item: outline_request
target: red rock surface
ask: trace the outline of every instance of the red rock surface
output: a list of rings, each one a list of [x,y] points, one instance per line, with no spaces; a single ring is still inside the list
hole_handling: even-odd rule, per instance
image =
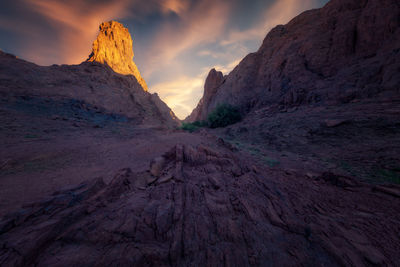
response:
[[[350,102],[355,99],[390,97],[399,99],[400,69],[400,6],[398,0],[331,0],[324,8],[307,11],[296,17],[287,24],[275,27],[266,37],[258,51],[245,57],[240,63],[226,78],[225,82],[218,87],[207,101],[202,100],[190,118],[191,121],[202,120],[220,103],[228,103],[240,107],[243,113],[273,104],[280,104],[286,107],[302,105],[332,105]]]
[[[128,29],[124,27],[121,23],[114,21],[109,21],[101,24],[99,28],[99,33],[96,40],[94,40],[92,52],[87,61],[92,62],[98,62],[110,66],[115,72],[126,75],[131,73],[146,92],[148,89],[145,81],[141,76],[139,71],[136,65],[133,61],[134,54],[132,46],[132,39]]]

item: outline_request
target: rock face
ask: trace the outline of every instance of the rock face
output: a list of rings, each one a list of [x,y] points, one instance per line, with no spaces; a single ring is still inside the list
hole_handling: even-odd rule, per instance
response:
[[[213,97],[206,102],[204,98],[190,118],[192,121],[202,119],[220,103],[227,103],[238,106],[244,114],[258,108],[270,105],[280,105],[285,108],[302,105],[332,105],[349,102],[358,99],[386,97],[399,97],[400,37],[400,6],[398,0],[332,0],[323,8],[304,12],[285,25],[276,26],[266,37],[258,51],[245,57],[226,78],[225,82],[218,87]]]
[[[114,21],[109,21],[101,24],[99,28],[99,33],[96,40],[94,41],[92,51],[87,61],[92,62],[97,62],[108,65],[116,72],[125,75],[132,74],[136,79],[146,92],[148,89],[146,83],[142,77],[136,65],[133,60],[134,54],[132,47],[132,39],[128,29],[124,27],[121,23]]]
[[[204,87],[204,94],[202,98],[199,102],[197,106],[192,112],[185,120],[188,121],[205,120],[207,115],[207,114],[203,113],[203,103],[209,103],[213,98],[216,93],[218,87],[223,84],[224,80],[225,80],[223,75],[222,72],[212,69],[209,73],[206,79]]]
[[[6,266],[72,266],[76,265],[99,266],[117,265],[122,266],[238,266],[290,265],[331,266],[362,266],[366,265],[395,266],[400,265],[398,230],[400,207],[399,188],[392,188],[390,193],[386,187],[378,187],[372,192],[373,187],[359,185],[350,179],[327,173],[322,174],[317,180],[309,181],[288,175],[277,174],[270,170],[250,165],[245,159],[239,158],[227,149],[220,147],[215,149],[202,145],[196,147],[177,145],[154,161],[159,163],[155,177],[149,172],[134,172],[130,169],[121,169],[107,186],[100,177],[78,186],[57,192],[47,199],[27,206],[23,209],[0,219],[0,264]]]

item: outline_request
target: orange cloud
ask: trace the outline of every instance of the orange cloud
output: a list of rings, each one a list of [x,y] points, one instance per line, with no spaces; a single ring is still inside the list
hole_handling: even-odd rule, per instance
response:
[[[164,0],[161,4],[162,10],[164,13],[173,12],[177,14],[181,14],[188,10],[189,4],[190,3],[186,0]]]
[[[91,45],[98,31],[98,26],[101,22],[113,19],[121,18],[127,15],[126,8],[131,2],[128,0],[118,0],[98,3],[94,4],[86,1],[74,0],[67,1],[57,0],[53,1],[41,0],[26,0],[26,3],[31,6],[34,10],[48,20],[51,25],[58,29],[59,41],[58,46],[53,48],[44,46],[40,47],[36,47],[34,53],[44,55],[48,53],[56,54],[57,62],[44,62],[39,57],[34,61],[41,64],[59,63],[76,64],[81,62],[86,59],[91,50]],[[28,54],[28,59],[35,56],[32,54]]]

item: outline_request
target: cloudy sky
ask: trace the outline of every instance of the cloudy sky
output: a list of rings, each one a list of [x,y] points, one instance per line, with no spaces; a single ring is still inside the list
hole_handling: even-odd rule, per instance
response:
[[[91,46],[98,32],[98,25],[103,21],[118,20],[128,28],[133,38],[134,60],[147,83],[151,92],[157,92],[160,96],[174,111],[182,119],[188,115],[202,96],[204,80],[209,70],[214,67],[227,75],[246,54],[257,50],[268,31],[277,24],[284,24],[302,11],[323,6],[329,0],[0,0],[0,49],[40,65],[63,64],[77,64],[85,60],[91,51]]]

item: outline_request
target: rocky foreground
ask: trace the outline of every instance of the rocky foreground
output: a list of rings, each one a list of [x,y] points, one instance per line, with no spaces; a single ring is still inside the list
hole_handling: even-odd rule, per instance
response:
[[[131,123],[126,117],[109,114],[78,102],[48,102],[26,97],[2,103],[1,116],[0,187],[0,266],[126,265],[139,266],[223,266],[313,265],[318,266],[365,265],[398,266],[400,257],[400,187],[381,172],[375,177],[367,177],[369,165],[389,169],[391,165],[380,165],[385,158],[394,160],[391,164],[395,167],[398,148],[396,110],[390,114],[383,103],[370,103],[369,116],[376,116],[376,120],[360,121],[357,116],[365,116],[365,103],[356,103],[364,112],[354,113],[355,108],[291,110],[277,113],[273,110],[258,110],[253,118],[223,129],[202,129],[194,133]],[[352,120],[332,119],[339,114],[346,117],[353,113]],[[381,113],[387,116],[383,121]]]
[[[152,161],[148,170],[138,172],[129,168],[121,169],[107,185],[102,178],[94,179],[68,189],[64,189],[41,201],[27,206],[13,214],[3,217],[0,224],[1,249],[0,262],[2,266],[72,266],[76,265],[161,266],[267,266],[271,265],[354,266],[372,265],[387,266],[396,266],[400,264],[400,243],[398,238],[400,229],[400,187],[373,186],[360,183],[350,178],[326,173],[312,179],[287,171],[265,167],[248,160],[241,154],[232,152],[232,147],[220,139],[212,143],[215,147],[200,144],[196,146],[177,145]]]

